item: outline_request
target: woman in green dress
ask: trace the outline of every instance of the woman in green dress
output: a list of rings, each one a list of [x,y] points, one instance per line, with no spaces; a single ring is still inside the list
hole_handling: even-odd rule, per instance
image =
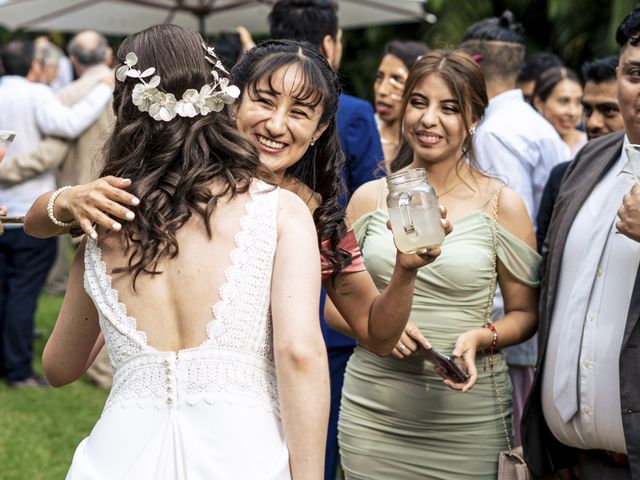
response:
[[[490,354],[493,368],[475,367],[485,349],[505,347],[529,339],[536,329],[536,309],[539,257],[536,252],[533,228],[523,202],[517,194],[479,171],[473,159],[472,134],[488,103],[486,87],[478,65],[463,52],[437,50],[418,61],[409,74],[402,104],[404,138],[410,148],[409,168],[426,168],[428,177],[455,228],[445,239],[439,259],[418,272],[410,320],[390,356],[380,357],[359,345],[349,362],[345,378],[339,425],[339,440],[346,479],[496,479],[498,452],[506,448],[510,428],[511,388],[505,364],[500,354]],[[384,199],[388,193],[384,179],[365,184],[354,194],[346,213],[355,231],[368,270],[380,290],[386,286],[392,275],[395,253],[391,232],[387,228],[388,215]],[[424,335],[436,350],[456,356],[470,375],[466,384],[441,378],[416,350]],[[505,300],[505,317],[485,327],[496,276]],[[349,329],[331,305],[326,306],[328,323],[348,334]],[[493,369],[500,394],[499,402],[491,375]]]

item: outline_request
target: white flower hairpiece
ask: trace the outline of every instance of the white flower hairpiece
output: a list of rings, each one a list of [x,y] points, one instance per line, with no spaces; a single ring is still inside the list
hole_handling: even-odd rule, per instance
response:
[[[202,45],[206,52],[205,59],[214,66],[211,72],[214,79],[212,83],[205,84],[199,91],[195,89],[189,89],[184,92],[179,102],[173,94],[163,92],[158,89],[161,79],[159,75],[154,75],[156,69],[152,67],[142,72],[133,68],[139,60],[133,51],[127,54],[123,65],[116,70],[116,78],[122,82],[126,81],[127,77],[136,78],[141,82],[133,88],[132,101],[141,112],[148,112],[151,117],[159,121],[170,121],[177,115],[183,117],[194,117],[198,115],[206,115],[212,112],[220,112],[226,105],[231,104],[241,95],[238,86],[229,85],[229,79],[225,76],[221,76],[219,71],[228,76],[228,72],[216,55],[213,48],[207,46],[203,43]],[[144,79],[153,76],[148,83]]]

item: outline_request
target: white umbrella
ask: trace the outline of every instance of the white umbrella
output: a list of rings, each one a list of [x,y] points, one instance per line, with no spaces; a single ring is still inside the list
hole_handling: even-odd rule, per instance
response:
[[[71,32],[89,29],[108,34],[129,34],[155,24],[174,23],[200,32],[215,33],[242,25],[254,33],[268,33],[267,16],[275,0],[41,0],[0,0],[0,23],[12,30],[21,29],[45,31],[50,30]],[[434,22],[435,16],[424,13],[423,0],[338,0],[340,26],[346,28],[382,24],[423,21]]]

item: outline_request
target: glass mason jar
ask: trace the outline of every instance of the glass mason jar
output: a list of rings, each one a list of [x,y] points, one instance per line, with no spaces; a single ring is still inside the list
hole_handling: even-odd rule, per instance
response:
[[[422,168],[417,168],[387,176],[387,182],[389,193],[386,199],[391,223],[394,241],[397,249],[404,253],[414,253],[419,249],[440,246],[446,236],[442,225],[437,196],[434,190],[427,182],[426,170]]]

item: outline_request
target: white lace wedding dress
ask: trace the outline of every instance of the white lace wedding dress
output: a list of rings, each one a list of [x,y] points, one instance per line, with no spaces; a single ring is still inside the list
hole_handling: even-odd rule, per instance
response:
[[[101,416],[91,433],[77,448],[67,479],[149,479],[160,480],[189,479],[277,480],[290,478],[288,455],[278,410],[278,396],[273,354],[270,309],[270,285],[276,242],[277,189],[259,183],[246,206],[246,214],[240,221],[241,226],[226,274],[226,282],[220,289],[220,299],[213,307],[213,318],[207,327],[207,340],[199,346],[177,352],[161,352],[147,344],[146,335],[137,329],[136,320],[128,315],[111,283],[97,243],[88,239],[85,258],[85,288],[98,309],[100,325],[114,370],[113,386]]]

